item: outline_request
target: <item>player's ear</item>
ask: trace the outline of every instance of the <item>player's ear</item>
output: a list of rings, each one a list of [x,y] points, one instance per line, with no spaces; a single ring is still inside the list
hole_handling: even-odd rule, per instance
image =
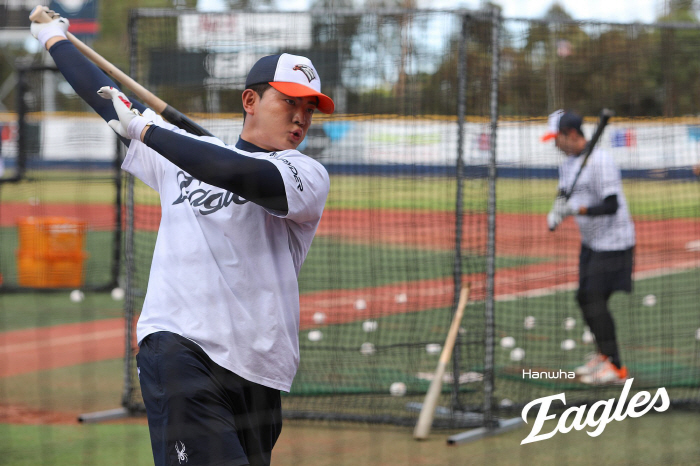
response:
[[[247,114],[252,115],[255,113],[255,107],[257,103],[259,95],[254,90],[250,89],[245,89],[242,94],[242,102],[243,108]]]

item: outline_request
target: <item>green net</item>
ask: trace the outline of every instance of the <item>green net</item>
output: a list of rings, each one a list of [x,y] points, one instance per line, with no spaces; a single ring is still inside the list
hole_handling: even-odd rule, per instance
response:
[[[546,115],[559,108],[573,109],[585,116],[584,133],[590,138],[600,109],[613,108],[617,113],[599,142],[622,170],[623,187],[637,231],[633,293],[616,293],[610,303],[622,358],[638,388],[667,387],[675,404],[697,403],[699,376],[697,367],[698,317],[692,302],[697,295],[697,184],[690,169],[697,159],[698,120],[683,116],[693,111],[692,75],[683,70],[695,63],[697,30],[682,27],[498,20],[496,55],[492,17],[441,12],[316,14],[234,13],[219,15],[139,10],[132,23],[132,72],[138,80],[231,145],[241,132],[240,97],[246,72],[259,56],[287,51],[311,57],[338,110],[333,116],[319,116],[300,150],[322,162],[331,174],[331,190],[320,227],[299,278],[301,295],[301,366],[284,404],[288,416],[369,420],[411,423],[430,382],[455,306],[455,276],[471,282],[473,289],[441,400],[451,420],[457,411],[472,410],[507,415],[535,398],[570,390],[568,398],[578,403],[610,396],[620,387],[589,387],[578,379],[524,377],[523,370],[554,373],[574,370],[595,347],[575,299],[580,238],[572,218],[555,233],[547,232],[545,217],[557,192],[557,167],[563,158],[552,145],[539,141],[547,130]],[[144,292],[158,217],[156,194],[136,183],[134,203],[134,286],[139,297]],[[491,121],[497,115],[497,135],[492,138]],[[275,34],[266,34],[266,24],[275,22]],[[457,239],[456,218],[464,221]],[[460,75],[467,95],[460,98]],[[489,226],[495,234],[489,249]],[[467,110],[460,119],[459,104]]]

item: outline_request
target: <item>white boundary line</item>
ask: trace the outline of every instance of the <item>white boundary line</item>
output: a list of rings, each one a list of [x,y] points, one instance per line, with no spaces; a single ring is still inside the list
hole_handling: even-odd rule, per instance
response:
[[[7,354],[17,352],[32,350],[43,349],[61,346],[74,345],[78,343],[85,343],[99,341],[111,338],[123,338],[125,331],[121,327],[120,329],[105,330],[101,331],[81,333],[69,336],[53,338],[49,337],[40,341],[31,341],[22,343],[18,343],[5,346],[0,346],[0,354]]]
[[[561,291],[571,291],[576,289],[578,285],[577,281],[536,289],[523,291],[515,293],[498,295],[495,299],[500,302],[507,301],[513,301],[522,298],[530,298],[541,297],[551,295]],[[637,281],[685,272],[685,271],[700,267],[700,260],[694,260],[681,263],[675,266],[642,271],[633,273],[633,279]]]

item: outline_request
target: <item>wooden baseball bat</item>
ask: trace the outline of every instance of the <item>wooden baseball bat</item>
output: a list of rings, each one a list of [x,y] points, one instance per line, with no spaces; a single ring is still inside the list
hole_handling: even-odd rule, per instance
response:
[[[210,132],[194,122],[185,115],[156,96],[104,58],[68,31],[66,36],[80,52],[113,78],[130,90],[146,105],[162,115],[168,121],[192,134],[203,136],[213,136]],[[29,16],[30,21],[41,23],[49,22],[54,18],[48,13],[54,13],[46,7],[38,5]]]
[[[427,438],[430,432],[432,426],[435,410],[442,387],[443,377],[452,354],[459,328],[466,305],[468,301],[471,285],[469,282],[461,291],[456,311],[453,318],[435,373],[425,397],[413,434],[414,439],[419,440]]]
[[[605,108],[601,110],[598,124],[591,139],[585,147],[583,152],[581,155],[584,157],[578,172],[577,172],[570,188],[565,195],[566,200],[568,201],[572,195],[582,171],[585,167],[592,152],[601,136],[611,117],[614,116],[614,111]]]

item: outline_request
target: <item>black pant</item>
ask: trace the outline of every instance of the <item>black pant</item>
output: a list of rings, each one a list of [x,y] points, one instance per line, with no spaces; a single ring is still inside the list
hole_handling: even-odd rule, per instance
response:
[[[280,392],[246,380],[214,363],[196,343],[170,332],[158,332],[147,336],[141,343],[139,353],[136,358],[142,394],[146,407],[154,459],[156,466],[167,465],[269,465],[272,449],[281,431],[282,424]]]
[[[583,317],[595,337],[599,352],[610,358],[611,362],[619,368],[621,363],[616,336],[615,324],[608,307],[608,301],[614,291],[631,291],[634,248],[620,251],[595,251],[582,245],[580,257],[579,272],[579,289],[577,293],[577,300],[582,311]]]

